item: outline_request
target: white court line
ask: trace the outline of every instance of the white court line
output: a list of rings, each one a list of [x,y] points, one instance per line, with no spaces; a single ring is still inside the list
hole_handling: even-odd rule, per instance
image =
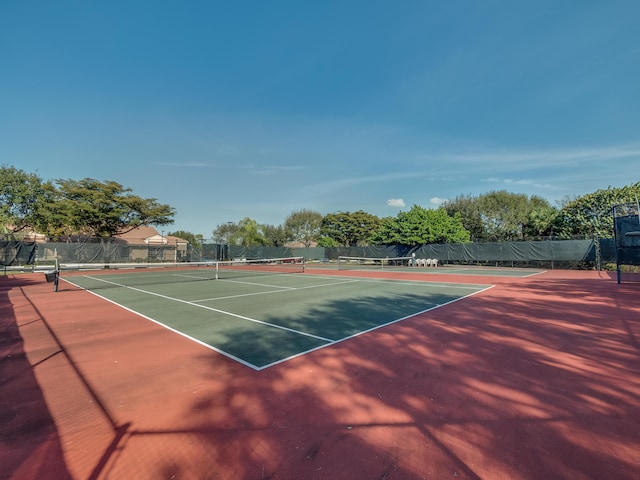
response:
[[[481,267],[475,267],[461,268],[463,267],[456,269],[453,272],[474,272],[476,276],[489,276],[506,278],[507,279],[512,278],[516,279],[521,278],[525,278],[541,274],[546,272],[547,270],[524,274],[526,272],[531,270],[506,267],[489,267],[485,268]],[[480,269],[482,273],[476,273],[472,270],[476,268]],[[508,275],[500,275],[500,272],[508,273]],[[449,267],[446,267],[448,271],[442,273],[450,272]]]
[[[246,320],[273,327],[310,337],[326,342],[326,344],[286,357],[266,365],[258,366],[202,341],[110,299],[98,294],[93,291],[85,289],[86,291],[122,308],[136,314],[178,334],[255,370],[260,371],[287,361],[342,342],[422,314],[467,298],[483,292],[495,287],[495,285],[478,285],[486,287],[478,289],[474,292],[441,304],[434,305],[421,311],[387,322],[339,339],[335,340],[309,334],[292,329],[227,312],[187,301],[166,296],[93,277],[85,275],[83,276],[99,281],[157,296],[182,303],[236,317]],[[364,281],[376,282],[376,280],[356,278],[347,281],[321,285],[319,286],[328,286],[343,283],[354,283]],[[411,282],[406,285],[441,285],[447,282]],[[84,288],[66,279],[62,279],[80,288]],[[314,275],[312,276],[336,278],[332,276]],[[307,286],[299,289],[314,288],[317,286]],[[277,291],[267,293],[281,293]],[[449,284],[453,286],[460,284]]]
[[[181,274],[173,273],[169,275],[171,276],[175,276],[179,277],[192,279],[197,280],[211,280],[215,277],[209,276],[203,276],[188,274]]]
[[[388,322],[359,332],[340,339],[335,340],[328,344],[319,346],[296,354],[271,363],[255,369],[259,371],[270,367],[321,349],[326,347],[331,346],[379,329],[408,319],[436,309],[456,302],[483,292],[495,287],[495,285],[490,285],[485,288],[461,297],[449,301],[442,304],[438,304],[423,310]]]
[[[542,271],[529,274],[522,277],[520,278],[527,278],[533,276],[539,275],[542,274],[547,273],[546,269],[545,271]]]
[[[293,329],[279,325],[270,323],[222,310],[192,302],[148,291],[134,287],[124,285],[90,276],[84,276],[87,278],[118,286],[165,299],[205,309],[226,315],[242,319],[248,321],[276,328],[327,342],[333,342],[333,340]]]
[[[319,288],[337,285],[351,283],[356,283],[360,280],[355,279],[353,280],[343,281],[317,285],[313,285],[302,287],[282,287],[287,289],[285,290],[280,290],[264,292],[257,292],[244,294],[240,294],[221,297],[215,297],[203,299],[193,300],[191,301],[195,302],[200,302],[220,300],[237,298],[246,297],[269,294],[274,294],[293,291],[316,288]],[[261,285],[264,286],[269,287],[272,285]],[[234,282],[237,283],[245,283],[243,282]]]
[[[222,355],[227,357],[255,370],[259,370],[260,367],[207,343],[204,342],[181,331],[171,327],[157,320],[123,305],[115,301],[98,294],[93,291],[84,289],[85,291],[125,310],[135,314],[160,326],[168,330],[192,341],[206,348],[208,348]],[[79,288],[83,288],[78,285],[66,279],[60,279]]]
[[[403,281],[389,280],[361,279],[366,282],[377,283],[391,283],[395,285],[414,286],[420,287],[424,286],[435,287],[443,287],[449,289],[453,289],[478,290],[476,289],[490,286],[487,284],[462,284],[458,283],[438,282],[423,282],[417,281],[411,282]]]
[[[488,283],[486,284],[467,284],[450,282],[430,281],[401,281],[394,279],[374,279],[366,277],[352,276],[348,276],[348,278],[357,279],[362,282],[381,283],[386,283],[398,285],[419,286],[432,286],[436,287],[440,286],[450,288],[471,289],[476,290],[479,288],[484,288],[492,285]],[[328,278],[339,278],[338,276],[328,275],[319,275],[310,273],[309,276]]]
[[[259,286],[271,288],[275,288],[289,290],[295,290],[295,287],[290,287],[274,285],[254,282],[250,282],[235,280],[223,279],[219,279],[216,281],[222,282],[242,284],[255,286]]]

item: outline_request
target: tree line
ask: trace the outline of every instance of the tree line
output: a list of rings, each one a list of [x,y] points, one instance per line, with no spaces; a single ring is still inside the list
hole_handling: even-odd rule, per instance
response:
[[[294,242],[308,246],[315,245],[327,247],[399,244],[412,246],[420,244],[528,240],[546,238],[565,239],[580,236],[610,238],[614,236],[611,209],[616,204],[637,202],[640,195],[640,181],[621,188],[610,187],[564,201],[553,207],[545,198],[503,191],[493,191],[476,196],[462,194],[435,209],[414,205],[407,211],[401,211],[394,217],[379,217],[361,210],[323,214],[309,209],[294,210],[281,225],[260,224],[250,217],[234,222],[221,223],[212,231],[212,240],[217,243],[248,246],[281,246]],[[63,179],[44,181],[37,175],[7,165],[0,167],[0,222],[5,234],[14,236],[25,231],[33,231],[55,240],[75,236],[98,237],[102,238],[113,237],[141,226],[164,226],[174,223],[175,209],[152,198],[142,198],[117,182],[86,178],[81,180]],[[203,236],[184,231],[168,232],[183,239],[198,247],[203,240]]]
[[[21,170],[11,166],[1,166],[0,171],[0,222],[5,234],[14,236],[22,232],[35,232],[53,239],[57,239],[74,236],[97,237],[103,238],[116,236],[141,226],[172,224],[175,210],[168,205],[159,203],[155,198],[143,198],[133,194],[131,190],[114,181],[103,181],[87,178],[81,180],[63,179],[52,181],[44,181],[38,175]]]

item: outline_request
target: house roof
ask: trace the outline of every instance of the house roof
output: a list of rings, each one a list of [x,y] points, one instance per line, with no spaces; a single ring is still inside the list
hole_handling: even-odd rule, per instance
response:
[[[151,237],[160,235],[157,230],[153,227],[149,226],[144,226],[142,227],[138,227],[132,230],[125,232],[121,234],[118,234],[118,238],[131,242],[133,240],[144,240]]]
[[[154,227],[148,226],[142,226],[118,235],[118,237],[130,244],[148,244],[152,243],[168,245],[174,245],[188,243],[187,241],[178,237],[169,235],[161,235]]]

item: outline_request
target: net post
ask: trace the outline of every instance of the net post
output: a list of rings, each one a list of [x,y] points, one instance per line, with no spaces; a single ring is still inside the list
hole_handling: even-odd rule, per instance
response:
[[[59,286],[60,267],[58,262],[57,251],[54,260],[55,264],[54,275],[54,292],[58,292]]]

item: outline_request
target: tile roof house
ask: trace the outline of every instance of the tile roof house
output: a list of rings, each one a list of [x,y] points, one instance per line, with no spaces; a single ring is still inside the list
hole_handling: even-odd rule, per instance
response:
[[[154,227],[148,226],[139,227],[118,235],[117,238],[125,242],[134,249],[138,246],[139,256],[132,252],[130,254],[131,260],[138,258],[154,258],[158,260],[170,262],[177,262],[184,261],[187,257],[189,242],[181,238],[169,235],[160,234]]]

